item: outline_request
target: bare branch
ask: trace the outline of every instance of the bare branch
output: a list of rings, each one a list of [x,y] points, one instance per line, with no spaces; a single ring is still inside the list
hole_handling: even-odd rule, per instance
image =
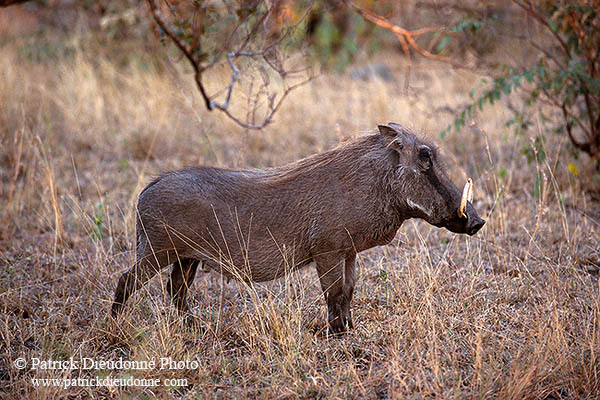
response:
[[[568,111],[567,106],[563,104],[561,108],[565,119],[565,124],[568,135],[571,141],[575,147],[579,149],[588,153],[592,152],[592,147],[590,142],[586,142],[582,143],[575,139],[573,134],[571,125],[569,123],[568,118],[572,114]],[[574,119],[580,124],[578,125],[582,126],[577,119]]]
[[[532,16],[549,30],[553,36],[557,39],[564,51],[567,56],[570,57],[570,51],[567,45],[564,41],[562,37],[551,27],[547,20],[536,11],[532,3],[528,0],[525,1],[513,0],[513,4],[514,3],[521,8],[527,13]]]
[[[384,17],[378,15],[371,11],[358,7],[352,0],[344,0],[345,3],[365,19],[377,25],[394,33],[399,40],[405,53],[408,54],[407,48],[412,48],[424,57],[438,61],[454,64],[450,58],[433,54],[419,46],[413,38],[426,33],[435,32],[443,30],[442,28],[436,28],[432,27],[424,28],[413,31],[409,31],[398,26],[392,23]]]
[[[273,117],[279,109],[285,99],[289,94],[291,92],[299,87],[304,85],[316,78],[316,75],[309,75],[306,79],[298,83],[288,87],[284,90],[280,98],[273,107],[275,97],[268,98],[270,104],[268,113],[265,117],[262,122],[257,124],[244,122],[239,119],[230,112],[229,109],[221,109],[228,117],[239,125],[245,128],[250,129],[259,130],[265,127],[273,121]]]
[[[211,102],[201,81],[201,75],[203,71],[198,61],[196,60],[191,51],[186,45],[171,28],[168,23],[164,18],[160,10],[157,0],[148,0],[148,2],[155,20],[160,27],[186,57],[194,69],[195,75],[195,80],[198,87],[205,102],[206,106],[209,110],[212,110]]]
[[[240,32],[239,27],[245,24],[240,23],[230,30],[222,43],[215,51],[212,61],[204,59],[205,55],[198,51],[200,47],[200,37],[194,37],[194,45],[190,48],[180,33],[172,26],[161,12],[159,0],[147,0],[154,19],[163,32],[178,48],[192,66],[194,70],[196,84],[209,111],[216,109],[222,112],[229,118],[242,127],[249,129],[261,129],[271,123],[274,115],[279,109],[283,101],[292,90],[311,81],[315,77],[311,75],[301,81],[291,86],[285,85],[285,79],[309,71],[308,67],[287,72],[279,58],[271,60],[272,54],[277,54],[277,47],[281,45],[283,39],[308,15],[308,11],[295,25],[285,31],[273,43],[264,43],[263,48],[251,49],[257,41],[260,29],[264,27],[272,8],[267,5],[266,9],[247,31]],[[284,88],[278,100],[276,93],[270,94],[267,88],[268,82],[263,80],[263,86],[254,94],[256,98],[252,103],[256,106],[252,113],[248,113],[245,122],[232,113],[230,109],[235,89],[241,81],[244,69],[236,65],[241,57],[245,57],[254,62],[263,62],[280,76],[283,81]],[[220,57],[225,51],[227,63],[231,72],[229,83],[215,94],[209,95],[203,82],[201,75],[220,62]],[[258,124],[255,119],[256,109],[259,104],[259,97],[265,97],[267,101],[264,118]],[[241,36],[241,40],[234,51],[228,49]],[[218,102],[215,98],[224,94],[224,102]],[[233,12],[228,6],[227,11]]]

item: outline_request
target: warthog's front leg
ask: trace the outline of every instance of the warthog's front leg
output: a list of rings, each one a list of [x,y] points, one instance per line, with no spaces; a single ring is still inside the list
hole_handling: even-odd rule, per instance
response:
[[[343,290],[345,302],[344,304],[346,308],[342,309],[343,314],[346,315],[347,326],[351,329],[355,328],[354,327],[351,314],[351,303],[353,296],[354,289],[356,278],[356,254],[351,254],[346,257],[345,262],[344,279]]]
[[[328,308],[328,318],[330,329],[332,333],[341,333],[345,332],[347,328],[353,328],[353,324],[351,316],[351,302],[353,293],[355,278],[355,253],[340,260],[339,255],[329,255],[316,256],[315,259],[322,289],[324,293]]]
[[[184,258],[175,263],[174,263],[170,278],[167,286],[172,299],[181,316],[189,311],[189,308],[187,300],[187,292],[194,279],[199,262],[199,260]]]

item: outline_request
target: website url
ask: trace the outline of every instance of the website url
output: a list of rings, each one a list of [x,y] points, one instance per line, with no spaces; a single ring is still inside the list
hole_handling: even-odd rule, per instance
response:
[[[61,387],[66,389],[72,387],[131,387],[135,386],[152,387],[164,386],[175,387],[183,387],[188,386],[188,382],[186,378],[157,378],[151,379],[129,377],[125,378],[110,377],[100,378],[96,377],[90,378],[79,377],[77,378],[32,378],[32,383],[34,387]]]

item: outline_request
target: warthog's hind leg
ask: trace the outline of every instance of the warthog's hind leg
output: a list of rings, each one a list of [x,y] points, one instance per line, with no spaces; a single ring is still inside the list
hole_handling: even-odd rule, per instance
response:
[[[120,277],[115,293],[115,298],[112,307],[112,314],[115,318],[122,310],[129,297],[145,284],[163,268],[170,264],[167,252],[157,253],[138,259],[135,264]]]
[[[167,287],[174,303],[181,316],[189,311],[189,307],[187,301],[187,292],[193,281],[200,261],[195,259],[187,258],[183,258],[174,264]]]

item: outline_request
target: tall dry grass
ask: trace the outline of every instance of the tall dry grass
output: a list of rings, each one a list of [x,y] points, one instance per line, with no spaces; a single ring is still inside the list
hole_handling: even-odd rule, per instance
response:
[[[504,125],[508,112],[502,103],[475,116],[475,125],[440,141],[437,134],[453,116],[445,110],[467,102],[466,94],[480,75],[423,64],[413,70],[410,94],[403,93],[403,58],[386,53],[361,63],[385,62],[393,71],[399,83],[353,80],[349,75],[326,74],[292,94],[270,127],[261,132],[243,131],[218,114],[205,111],[190,77],[179,64],[175,74],[157,65],[143,49],[128,52],[126,61],[107,57],[84,36],[63,41],[18,39],[2,44],[0,62],[0,236],[0,394],[7,398],[161,397],[166,398],[421,398],[594,399],[600,391],[599,196],[591,164],[578,160],[579,176],[570,175],[566,166],[571,160],[565,139],[544,133],[549,123],[538,121],[530,135],[544,135],[546,159],[529,165],[520,151],[530,145],[530,137],[515,137]],[[117,277],[132,261],[135,197],[155,173],[198,163],[231,167],[279,165],[334,146],[342,139],[361,134],[386,121],[402,122],[437,139],[448,160],[450,174],[459,186],[470,176],[475,180],[475,205],[488,224],[473,238],[455,235],[417,220],[406,222],[391,245],[366,251],[359,256],[360,275],[353,304],[356,329],[340,339],[324,336],[325,308],[315,272],[308,269],[268,284],[229,283],[212,274],[199,274],[190,293],[198,324],[190,328],[180,321],[165,295],[166,276],[154,280],[127,305],[125,316],[116,323],[107,318]],[[71,358],[147,360],[171,357],[175,360],[200,360],[198,369],[121,371],[15,369],[13,363],[18,357],[63,360]],[[108,377],[185,378],[189,386],[103,388],[34,386],[32,378]],[[62,57],[31,58],[31,45],[63,48]]]

